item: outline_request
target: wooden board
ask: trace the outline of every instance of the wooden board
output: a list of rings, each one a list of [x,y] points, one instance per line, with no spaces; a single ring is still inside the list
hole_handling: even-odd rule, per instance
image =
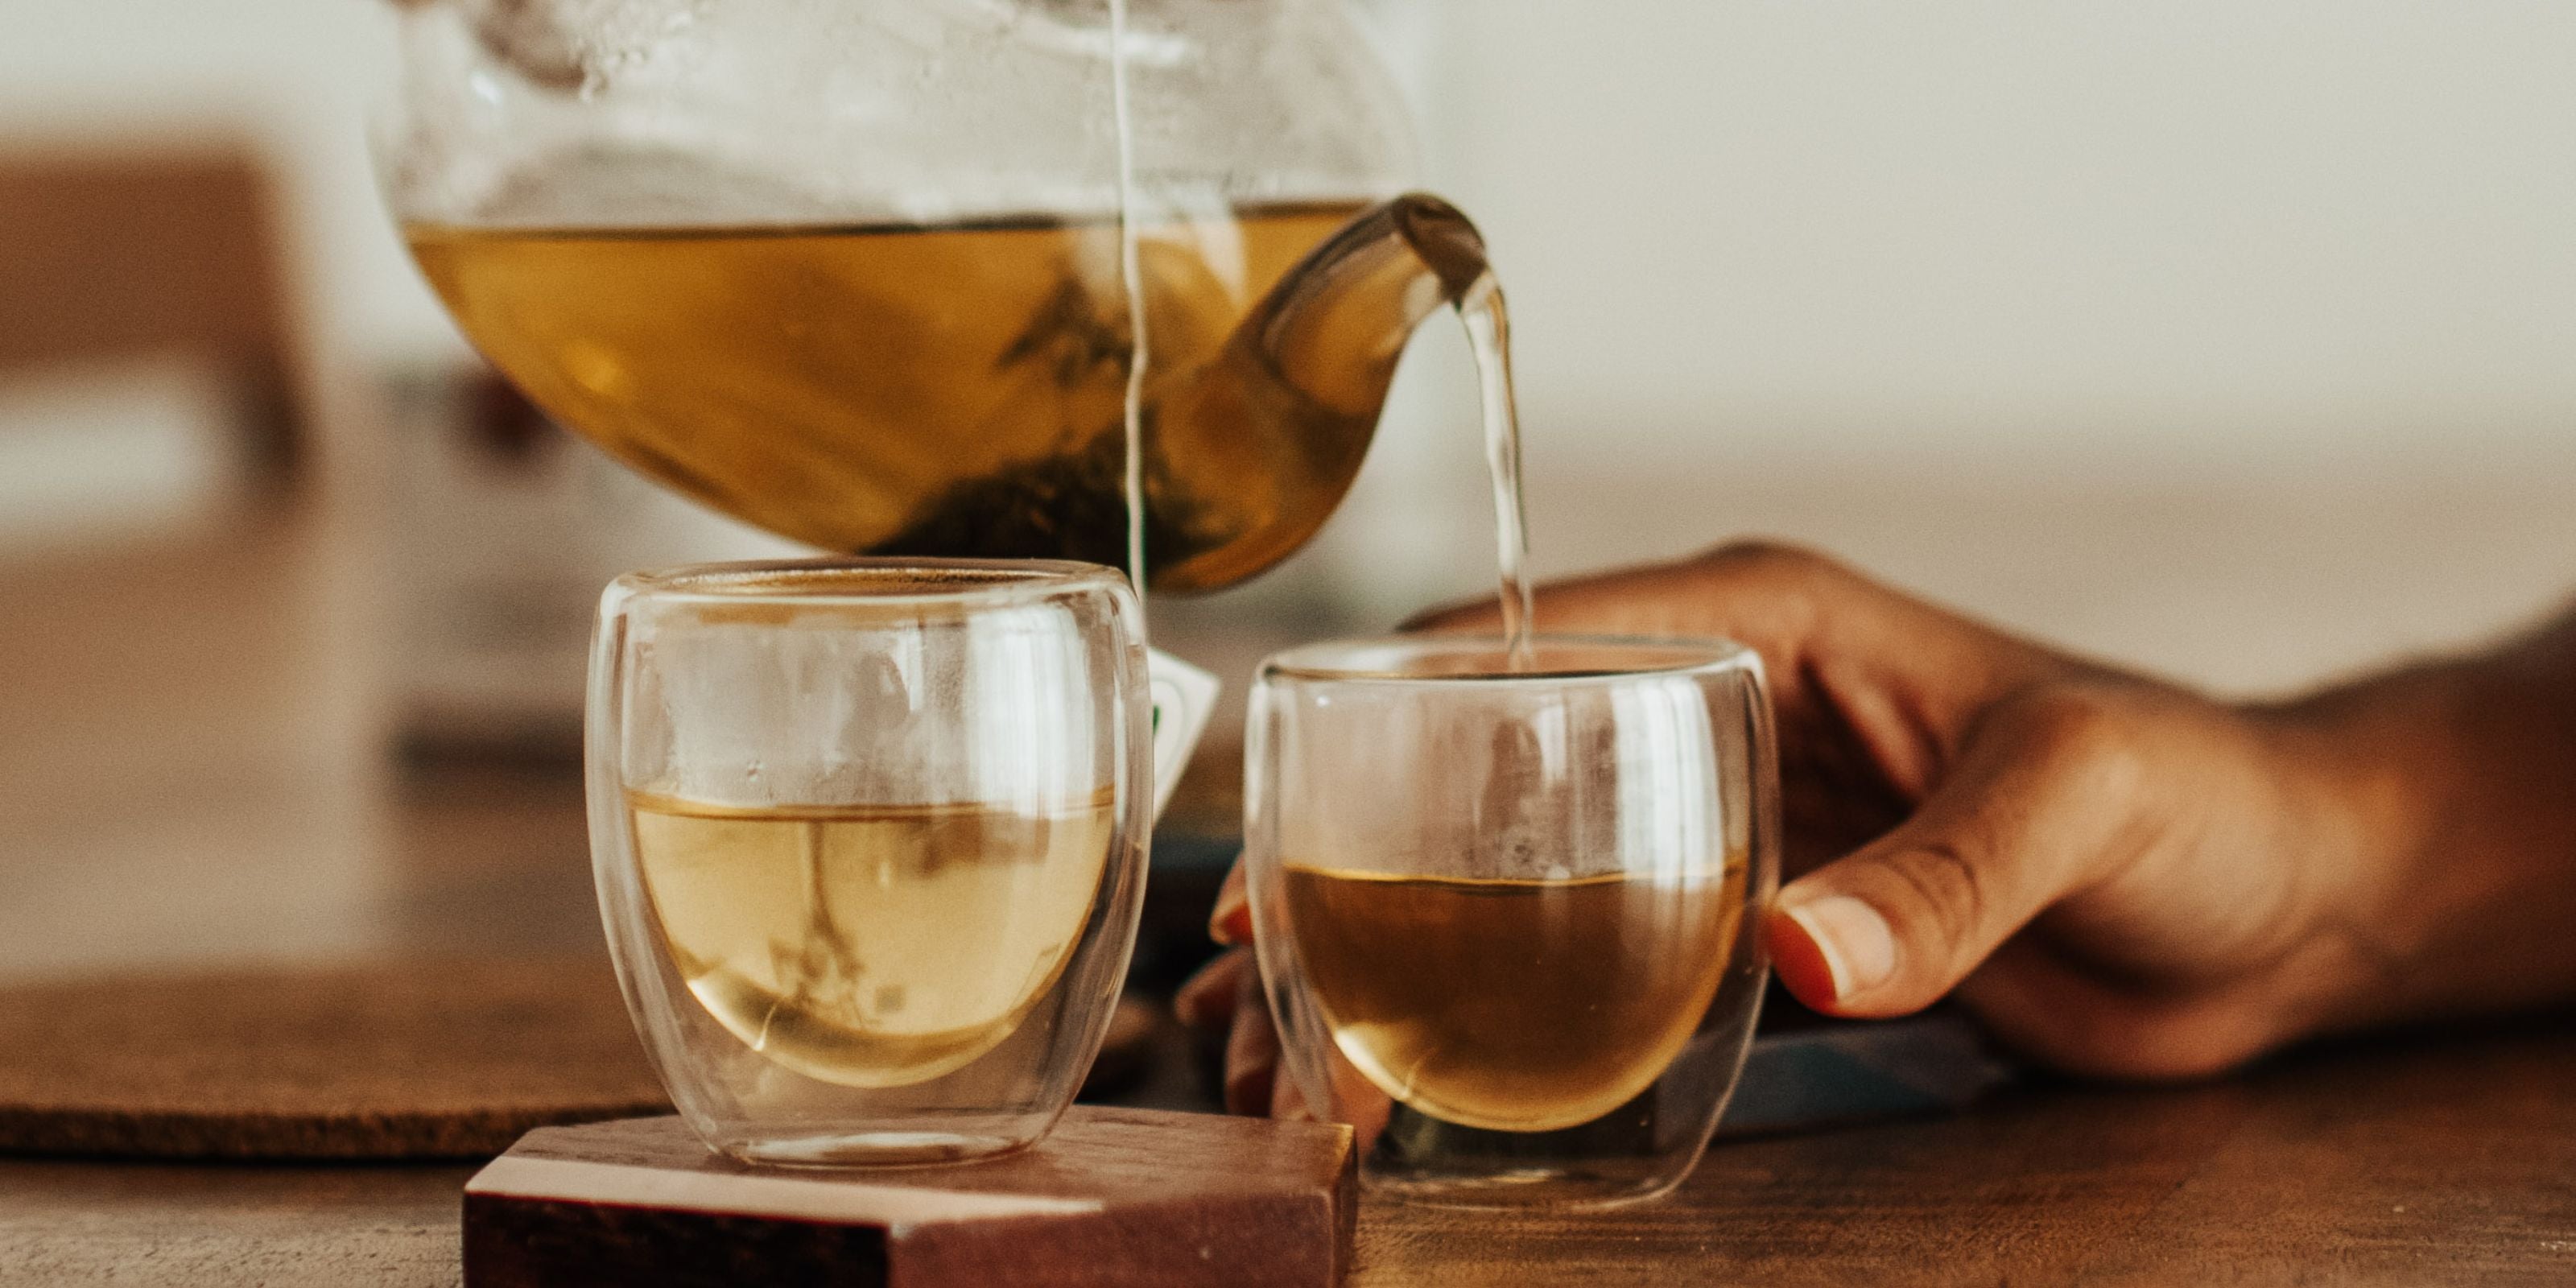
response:
[[[604,957],[442,958],[180,974],[138,974],[0,989],[0,1151],[163,1158],[361,1159],[490,1157],[532,1127],[658,1112],[668,1104],[639,1047]]]
[[[928,1288],[977,1285],[1292,1288],[1337,1284],[1348,1267],[1356,1200],[1355,1153],[1346,1127],[1076,1105],[1046,1139],[1024,1154],[961,1166],[842,1172],[750,1168],[714,1155],[673,1116],[534,1131],[467,1184],[464,1206],[464,1279],[469,1288],[803,1283]]]

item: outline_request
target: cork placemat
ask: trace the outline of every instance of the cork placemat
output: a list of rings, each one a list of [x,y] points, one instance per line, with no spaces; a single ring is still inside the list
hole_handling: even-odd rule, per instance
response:
[[[643,1055],[604,958],[436,959],[128,975],[0,989],[0,1151],[166,1158],[301,1159],[471,1158],[497,1155],[530,1128],[663,1112],[668,1104]]]

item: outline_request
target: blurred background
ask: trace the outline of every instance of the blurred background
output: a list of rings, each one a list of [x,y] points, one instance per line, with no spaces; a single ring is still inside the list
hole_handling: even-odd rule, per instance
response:
[[[1483,225],[1513,304],[1535,561],[1542,574],[1659,557],[1754,533],[1820,545],[1905,586],[2094,653],[2234,694],[2290,690],[2369,663],[2489,636],[2556,603],[2576,568],[2576,7],[2502,0],[2186,0],[2149,6],[1733,0],[1378,0],[1366,8],[1420,116],[1427,179]],[[231,956],[595,945],[571,744],[587,617],[599,583],[624,567],[782,548],[639,483],[538,421],[482,372],[412,271],[374,193],[364,123],[392,80],[392,11],[373,0],[12,0],[0,25],[0,978]],[[1491,527],[1462,342],[1438,325],[1417,341],[1374,456],[1344,514],[1292,565],[1238,592],[1156,608],[1163,643],[1235,679],[1277,643],[1370,628],[1492,584]],[[1213,738],[1180,821],[1201,833],[1227,828],[1231,744]]]

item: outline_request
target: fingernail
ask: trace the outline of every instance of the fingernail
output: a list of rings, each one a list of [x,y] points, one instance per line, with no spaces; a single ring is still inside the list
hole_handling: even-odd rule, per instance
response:
[[[1220,903],[1214,911],[1209,924],[1209,936],[1219,944],[1230,947],[1248,943],[1254,935],[1248,905],[1244,900],[1237,898]]]
[[[1799,925],[1822,956],[1832,977],[1836,1000],[1847,999],[1880,986],[1893,975],[1896,965],[1896,944],[1887,922],[1870,904],[1849,895],[1831,895],[1805,901],[1786,910],[1787,915]]]

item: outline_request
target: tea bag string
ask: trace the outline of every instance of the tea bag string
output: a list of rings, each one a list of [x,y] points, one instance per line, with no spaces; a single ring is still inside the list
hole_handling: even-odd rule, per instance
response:
[[[1145,476],[1143,456],[1142,403],[1150,350],[1135,213],[1134,160],[1126,49],[1126,0],[1109,0],[1113,113],[1117,150],[1117,185],[1120,268],[1129,318],[1130,348],[1123,403],[1125,441],[1123,490],[1127,517],[1127,560],[1131,583],[1138,599],[1140,635],[1145,629]]]

